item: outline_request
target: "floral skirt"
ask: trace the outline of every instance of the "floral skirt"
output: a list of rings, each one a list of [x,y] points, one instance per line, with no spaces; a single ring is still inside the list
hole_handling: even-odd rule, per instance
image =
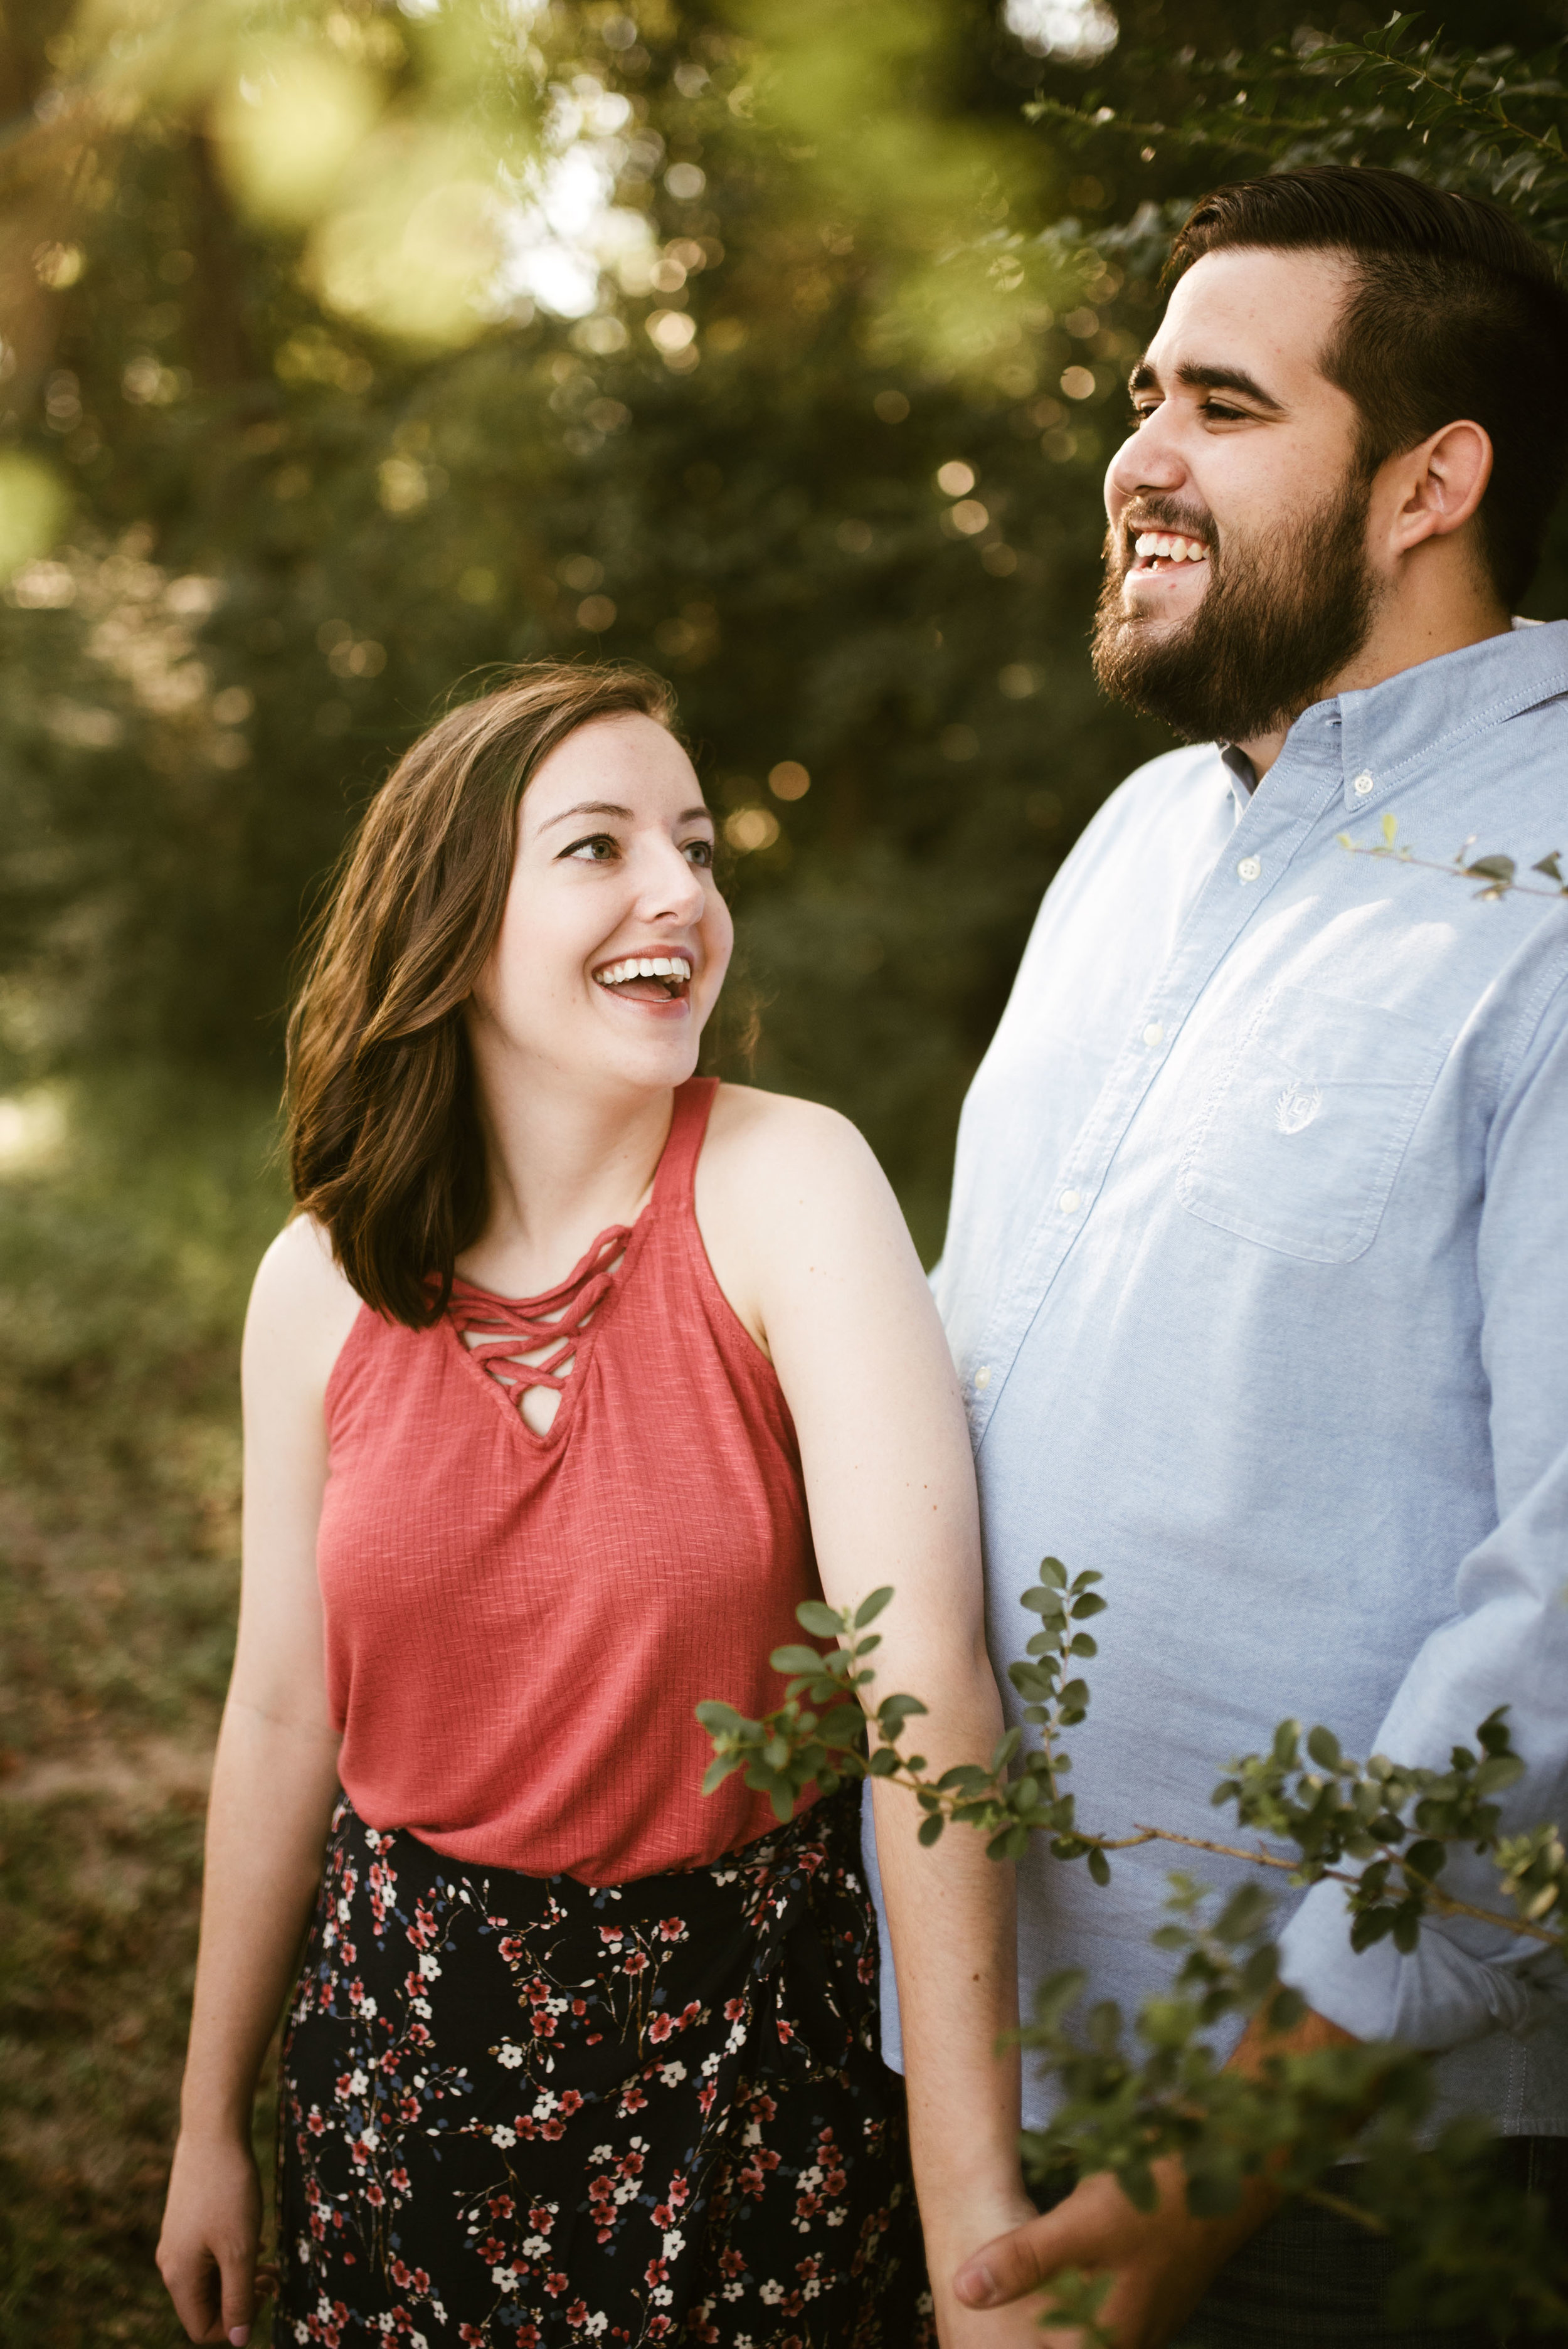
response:
[[[491,2344],[500,2349],[681,2341],[738,2349],[931,2349],[935,2340],[908,2158],[902,2085],[876,2050],[876,1926],[860,1868],[856,1790],[848,1788],[720,1865],[604,1888],[455,1862],[404,1831],[377,1832],[343,1802],[333,1821],[320,1899],[289,2018],[281,2066],[278,2293],[273,2344]]]

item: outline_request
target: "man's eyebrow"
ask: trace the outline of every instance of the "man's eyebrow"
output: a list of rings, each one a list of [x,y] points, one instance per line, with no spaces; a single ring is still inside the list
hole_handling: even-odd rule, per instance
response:
[[[602,815],[626,821],[634,821],[634,812],[623,804],[603,802],[579,802],[541,824],[541,833],[574,817],[583,815]],[[711,811],[705,805],[699,804],[682,812],[676,822],[683,824],[703,818],[712,821]]]
[[[1270,415],[1284,415],[1284,407],[1244,370],[1237,367],[1186,362],[1176,368],[1176,378],[1185,388],[1237,392]],[[1146,358],[1134,368],[1128,384],[1131,395],[1162,388],[1158,371]]]

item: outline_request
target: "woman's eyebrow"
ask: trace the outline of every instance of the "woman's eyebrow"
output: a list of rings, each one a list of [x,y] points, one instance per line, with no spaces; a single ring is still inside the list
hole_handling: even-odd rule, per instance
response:
[[[579,802],[544,822],[539,828],[541,833],[574,817],[584,815],[602,815],[626,821],[634,821],[634,812],[622,804],[603,802]],[[676,822],[682,824],[706,818],[712,823],[712,812],[704,803],[682,811]]]
[[[634,813],[630,809],[615,803],[598,802],[578,802],[539,826],[542,832],[578,815],[590,814],[604,815],[629,821]]]

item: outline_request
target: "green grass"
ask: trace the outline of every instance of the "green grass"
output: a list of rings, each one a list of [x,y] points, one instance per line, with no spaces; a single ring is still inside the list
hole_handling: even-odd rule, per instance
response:
[[[267,1164],[269,1103],[163,1078],[119,1076],[53,1097],[61,1133],[31,1162],[0,1165],[0,2337],[10,2349],[96,2349],[98,2344],[170,2344],[183,2339],[153,2266],[193,1966],[205,1773],[228,1671],[238,1576],[239,1445],[236,1342],[252,1269],[284,1212],[281,1185]]]

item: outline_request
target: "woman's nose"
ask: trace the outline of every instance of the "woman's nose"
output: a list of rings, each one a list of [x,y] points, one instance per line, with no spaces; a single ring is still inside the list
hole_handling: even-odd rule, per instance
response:
[[[703,877],[686,854],[672,844],[658,846],[650,852],[650,867],[645,874],[641,894],[645,918],[655,918],[662,915],[684,921],[693,919],[704,903]]]

